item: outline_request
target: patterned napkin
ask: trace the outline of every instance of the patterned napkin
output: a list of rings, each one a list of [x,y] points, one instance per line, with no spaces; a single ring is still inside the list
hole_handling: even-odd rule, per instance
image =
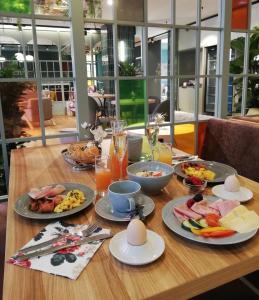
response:
[[[10,258],[7,262],[12,264],[28,268],[42,271],[56,275],[60,275],[75,280],[79,276],[81,272],[101,245],[103,241],[95,241],[90,244],[85,244],[64,249],[52,254],[47,255],[40,257],[36,257],[29,260],[21,261],[16,260],[15,257],[18,253],[23,253],[21,248],[15,255]],[[59,221],[48,225],[44,228],[30,241],[23,247],[28,247],[52,239],[61,233],[65,233],[69,235],[69,239],[75,241],[79,240],[81,231],[87,228],[87,225],[79,225],[69,224]],[[93,235],[97,233],[102,234],[110,233],[110,229],[104,229],[98,226]]]

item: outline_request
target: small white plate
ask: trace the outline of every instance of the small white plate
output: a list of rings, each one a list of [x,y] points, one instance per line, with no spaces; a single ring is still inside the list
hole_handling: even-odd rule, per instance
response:
[[[237,200],[240,202],[245,202],[249,200],[253,197],[253,195],[252,191],[244,187],[240,187],[240,190],[237,192],[230,192],[225,190],[224,185],[225,184],[220,184],[222,185],[217,185],[212,188],[212,193],[219,197],[226,200]]]
[[[165,244],[163,238],[159,235],[153,231],[147,230],[147,242],[144,244],[139,246],[135,246],[128,244],[127,239],[126,230],[124,230],[115,235],[110,241],[109,248],[112,255],[118,260],[123,263],[130,265],[143,265],[148,264],[158,259],[163,253],[165,248]]]

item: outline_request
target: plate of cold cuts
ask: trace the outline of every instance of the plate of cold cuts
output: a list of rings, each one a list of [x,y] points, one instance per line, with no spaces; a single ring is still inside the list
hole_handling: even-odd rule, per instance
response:
[[[94,191],[85,185],[77,183],[63,183],[59,184],[53,184],[45,186],[38,188],[33,188],[25,194],[21,195],[16,201],[14,209],[16,213],[24,217],[32,219],[54,219],[68,216],[76,213],[81,211],[89,206],[93,202],[94,198]]]
[[[175,233],[185,238],[196,242],[214,245],[230,245],[246,241],[254,236],[258,229],[259,216],[253,211],[248,210],[245,206],[234,200],[223,200],[213,196],[202,197],[200,194],[194,201],[193,195],[189,195],[173,199],[165,205],[162,211],[162,218],[167,227]],[[241,218],[244,224],[238,223]]]

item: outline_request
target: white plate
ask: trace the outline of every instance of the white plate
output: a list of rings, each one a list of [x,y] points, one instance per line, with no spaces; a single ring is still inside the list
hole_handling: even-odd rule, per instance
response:
[[[257,229],[247,233],[236,233],[232,236],[221,238],[208,238],[197,236],[192,233],[185,230],[181,227],[181,224],[173,214],[173,208],[178,205],[182,204],[192,197],[191,195],[176,198],[167,203],[163,208],[162,213],[162,218],[164,222],[168,227],[170,229],[174,232],[183,237],[187,239],[201,243],[215,245],[230,245],[242,242],[247,240],[253,237],[257,233]],[[206,196],[207,200],[212,202],[218,200],[218,198],[214,196]]]
[[[121,222],[130,221],[131,217],[130,219],[129,213],[126,213],[112,212],[112,207],[110,202],[108,199],[108,195],[105,196],[96,202],[95,206],[95,210],[98,215],[105,219],[112,221]],[[137,203],[140,205],[144,205],[143,212],[144,217],[146,217],[150,214],[151,214],[155,207],[155,204],[153,200],[149,197],[143,194],[140,194],[137,199]]]
[[[221,185],[217,185],[212,188],[212,192],[217,196],[223,199],[230,200],[237,200],[240,202],[245,202],[249,200],[253,197],[253,195],[252,191],[244,187],[240,187],[240,190],[237,192],[232,192],[226,191],[223,184]]]
[[[126,229],[125,231],[120,232],[113,237],[110,242],[109,247],[111,254],[117,259],[121,262],[131,265],[144,265],[152,262],[158,259],[163,253],[165,248],[165,244],[163,238],[159,235],[153,231],[147,230],[147,241],[145,244],[138,246],[133,246],[127,243]]]

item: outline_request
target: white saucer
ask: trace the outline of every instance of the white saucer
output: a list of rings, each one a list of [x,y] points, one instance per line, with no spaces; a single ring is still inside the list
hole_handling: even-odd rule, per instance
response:
[[[244,187],[240,187],[240,190],[237,192],[230,192],[225,190],[224,185],[225,184],[220,184],[222,185],[217,185],[212,188],[212,192],[217,196],[226,200],[237,200],[240,202],[245,202],[249,200],[253,197],[253,195],[252,191]]]
[[[115,235],[110,241],[109,248],[112,255],[118,260],[123,263],[130,265],[144,265],[152,262],[158,259],[163,253],[165,248],[165,244],[163,238],[159,235],[153,231],[147,230],[147,241],[144,245],[136,246],[130,245],[127,241],[126,230],[124,230]]]
[[[105,219],[112,221],[121,222],[130,221],[131,219],[130,214],[128,213],[124,213],[114,212],[112,211],[112,207],[107,195],[105,195],[105,196],[96,202],[95,206],[95,210],[98,215]],[[141,193],[137,198],[137,203],[141,205],[144,205],[143,212],[143,216],[146,217],[154,211],[155,205],[154,201],[149,197]]]

